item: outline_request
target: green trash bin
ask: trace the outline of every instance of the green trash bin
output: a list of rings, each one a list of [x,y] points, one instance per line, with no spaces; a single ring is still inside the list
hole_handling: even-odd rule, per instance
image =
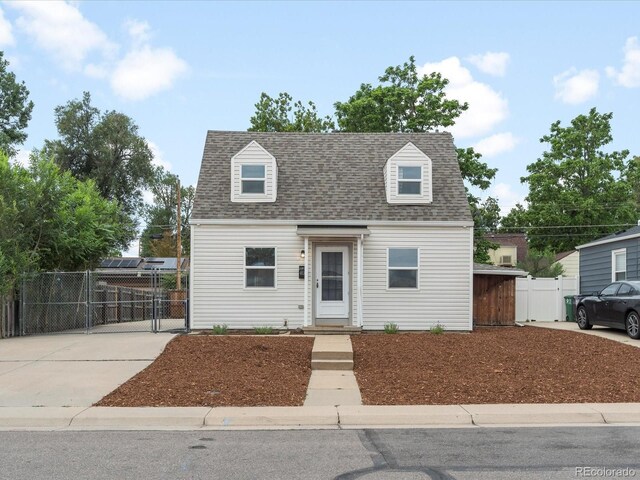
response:
[[[573,295],[569,295],[564,297],[565,301],[566,313],[565,320],[569,322],[575,322],[574,301],[574,297]]]

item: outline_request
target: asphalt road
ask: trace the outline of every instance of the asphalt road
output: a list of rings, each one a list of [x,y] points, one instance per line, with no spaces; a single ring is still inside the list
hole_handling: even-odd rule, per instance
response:
[[[13,480],[126,479],[376,479],[408,480],[427,479],[465,480],[615,478],[640,478],[640,427],[594,427],[572,428],[554,428],[462,429],[428,429],[264,431],[181,431],[175,432],[133,431],[0,432],[0,478]],[[631,469],[625,477],[623,471],[598,471],[599,468],[614,469]],[[575,468],[584,468],[582,476]]]

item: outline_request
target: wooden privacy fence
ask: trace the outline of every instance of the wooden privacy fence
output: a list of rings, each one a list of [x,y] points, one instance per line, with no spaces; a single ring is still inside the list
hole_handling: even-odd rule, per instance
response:
[[[515,292],[516,278],[511,275],[490,275],[474,274],[474,280],[473,311],[474,325],[483,326],[492,326],[515,325]]]

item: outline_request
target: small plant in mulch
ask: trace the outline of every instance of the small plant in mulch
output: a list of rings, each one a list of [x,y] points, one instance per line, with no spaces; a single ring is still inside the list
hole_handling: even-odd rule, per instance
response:
[[[399,329],[398,325],[397,324],[392,322],[389,322],[384,325],[384,332],[387,334],[394,334],[398,333]]]
[[[431,333],[437,335],[443,334],[445,331],[445,327],[440,324],[439,323],[434,326],[431,327],[430,330]]]
[[[258,335],[269,335],[274,333],[273,327],[267,326],[263,326],[259,327],[254,327],[254,333]]]
[[[228,327],[225,323],[221,325],[214,325],[212,328],[212,334],[215,335],[226,335],[228,332]]]

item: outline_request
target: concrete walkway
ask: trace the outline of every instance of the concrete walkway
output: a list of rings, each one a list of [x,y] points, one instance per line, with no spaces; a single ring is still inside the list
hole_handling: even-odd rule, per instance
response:
[[[639,348],[640,348],[640,340],[631,339],[624,330],[620,330],[612,329],[607,327],[595,326],[590,330],[580,330],[576,322],[542,322],[538,321],[525,323],[526,326],[530,326],[558,330],[572,331],[585,334],[592,335],[612,340]]]
[[[0,411],[5,407],[89,407],[150,364],[161,352],[174,335],[168,334],[154,334],[144,332],[120,334],[60,334],[13,338],[0,340]]]
[[[315,337],[312,353],[312,370],[304,406],[310,407],[315,406],[361,405],[362,401],[358,385],[353,370],[354,361],[352,347],[349,335],[319,335]]]

